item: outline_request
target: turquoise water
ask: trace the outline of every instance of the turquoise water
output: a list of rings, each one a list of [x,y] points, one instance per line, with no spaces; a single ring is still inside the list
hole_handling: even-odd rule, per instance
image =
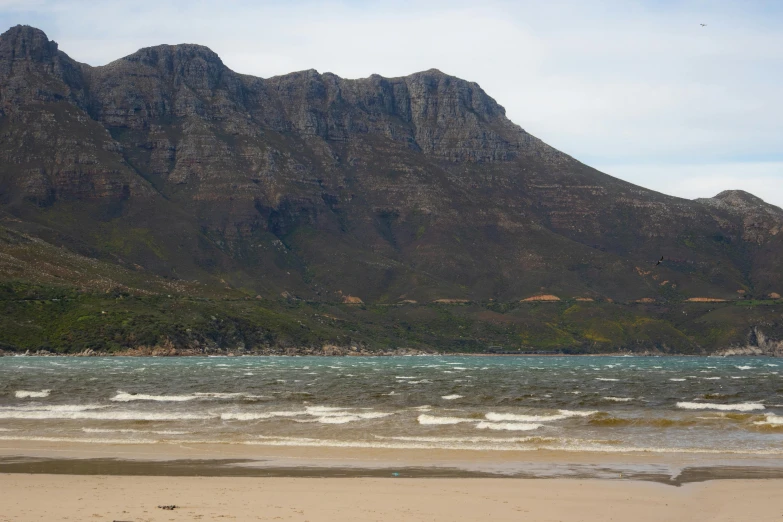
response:
[[[771,358],[580,357],[296,357],[68,358],[0,357],[0,440],[82,441],[100,443],[176,444],[184,442],[258,445],[468,449],[490,451],[547,449],[622,452],[632,451],[775,455],[783,453],[783,360]]]

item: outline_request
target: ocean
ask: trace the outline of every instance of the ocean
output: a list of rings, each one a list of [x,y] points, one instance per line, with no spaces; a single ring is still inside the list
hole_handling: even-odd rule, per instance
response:
[[[0,441],[85,442],[96,444],[233,444],[255,446],[458,449],[475,451],[548,450],[619,453],[636,452],[775,456],[783,453],[783,360],[771,358],[663,357],[628,357],[409,356],[405,357],[94,357],[0,357]]]

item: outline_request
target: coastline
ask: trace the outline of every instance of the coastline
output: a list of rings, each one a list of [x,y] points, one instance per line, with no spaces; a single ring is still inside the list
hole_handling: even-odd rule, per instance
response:
[[[257,351],[203,351],[184,349],[134,349],[112,352],[98,352],[90,350],[77,353],[60,353],[44,351],[30,352],[12,352],[0,350],[0,357],[308,357],[390,357],[413,356],[436,357],[684,357],[688,358],[709,357],[768,357],[777,358],[783,357],[780,353],[747,352],[738,352],[730,349],[725,352],[718,352],[706,354],[689,354],[654,352],[617,352],[595,353],[533,353],[529,352],[515,353],[436,352],[413,349],[405,349],[381,351],[336,351],[309,349],[296,349]]]

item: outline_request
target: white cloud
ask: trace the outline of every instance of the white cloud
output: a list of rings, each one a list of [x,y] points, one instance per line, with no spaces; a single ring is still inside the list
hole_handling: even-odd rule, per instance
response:
[[[140,48],[161,43],[200,43],[211,47],[235,71],[265,77],[312,68],[350,78],[379,74],[393,77],[433,67],[478,83],[507,109],[508,116],[528,131],[569,154],[590,164],[608,165],[607,172],[665,192],[649,173],[657,165],[695,165],[678,169],[681,177],[664,186],[683,193],[703,195],[748,181],[746,163],[755,165],[783,163],[783,106],[778,97],[783,78],[783,33],[779,29],[783,11],[773,3],[690,0],[660,2],[653,0],[564,0],[547,2],[487,0],[479,4],[455,0],[361,2],[330,0],[323,2],[177,1],[91,2],[80,0],[39,0],[35,3],[0,0],[0,23],[38,23],[73,58],[98,66]],[[783,175],[778,169],[761,178],[783,185]],[[725,170],[720,178],[710,174],[716,165]],[[716,183],[736,183],[718,188]]]

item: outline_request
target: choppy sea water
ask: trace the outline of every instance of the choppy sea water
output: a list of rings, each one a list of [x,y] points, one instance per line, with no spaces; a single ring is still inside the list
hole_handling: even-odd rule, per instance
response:
[[[0,441],[24,440],[132,444],[224,443],[269,446],[305,446],[375,448],[431,448],[495,451],[546,449],[572,451],[783,455],[783,360],[771,358],[579,357],[295,357],[71,358],[0,357]]]

